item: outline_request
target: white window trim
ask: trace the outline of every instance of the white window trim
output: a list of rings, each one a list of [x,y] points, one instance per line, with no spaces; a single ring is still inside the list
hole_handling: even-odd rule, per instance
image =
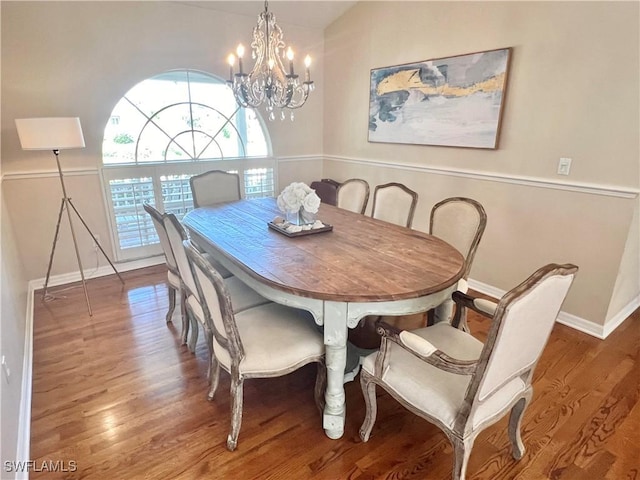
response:
[[[160,182],[161,176],[186,174],[195,175],[214,170],[237,171],[240,176],[241,194],[244,199],[244,171],[256,168],[268,168],[273,170],[274,185],[278,185],[277,172],[278,174],[277,162],[274,157],[247,157],[245,158],[230,158],[207,161],[183,161],[179,162],[118,165],[103,165],[99,171],[101,180],[103,197],[108,213],[107,218],[116,261],[125,261],[159,255],[162,251],[159,243],[145,246],[126,249],[121,249],[115,222],[115,215],[110,188],[110,180],[140,177],[152,177],[154,186],[155,206],[159,211],[164,212]]]

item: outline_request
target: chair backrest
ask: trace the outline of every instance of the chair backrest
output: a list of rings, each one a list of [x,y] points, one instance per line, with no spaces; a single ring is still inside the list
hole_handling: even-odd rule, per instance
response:
[[[337,207],[345,209],[357,213],[364,214],[368,201],[370,190],[369,185],[365,180],[353,178],[355,179],[350,179],[340,184],[337,190]]]
[[[223,279],[219,274],[189,240],[184,240],[183,245],[183,250],[188,258],[192,274],[195,281],[197,294],[204,313],[206,323],[213,335],[213,346],[214,354],[219,354],[221,348],[227,351],[232,363],[238,365],[244,356],[244,350],[236,324],[231,298]]]
[[[231,201],[241,200],[240,179],[238,174],[230,173],[220,170],[212,170],[199,175],[191,176],[190,183],[194,206],[196,208]]]
[[[430,229],[429,233],[449,243],[462,253],[465,258],[465,265],[463,278],[467,279],[477,248],[486,226],[487,218],[486,212],[480,203],[472,199],[460,197],[453,197],[438,202],[432,209],[430,219]]]
[[[378,219],[402,226],[411,227],[416,206],[418,199],[418,194],[404,185],[393,182],[376,186],[374,193],[372,212],[372,217]]]
[[[332,205],[336,205],[337,194],[337,190],[340,184],[336,181],[331,179],[322,179],[319,181],[314,181],[310,184],[310,188],[313,189],[320,198],[322,203]]]
[[[186,253],[184,249],[183,242],[188,238],[187,233],[180,222],[173,213],[165,214],[164,224],[169,241],[174,254],[180,277],[186,290],[186,293],[197,297],[197,291],[196,286],[189,264]]]
[[[534,370],[546,344],[562,305],[578,269],[575,265],[568,264],[564,265],[551,264],[541,268],[521,284],[505,294],[499,302],[475,373],[467,393],[469,404],[486,399],[497,390],[516,377],[521,377],[526,384],[530,385]]]
[[[147,213],[151,216],[156,232],[159,238],[162,249],[165,256],[167,266],[169,270],[176,274],[179,274],[174,254],[165,229],[164,222],[165,214],[162,214],[156,209],[148,203],[144,203],[143,207]]]

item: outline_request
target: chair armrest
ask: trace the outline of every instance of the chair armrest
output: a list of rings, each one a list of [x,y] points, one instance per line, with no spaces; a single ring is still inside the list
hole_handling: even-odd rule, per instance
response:
[[[456,309],[454,318],[452,324],[457,327],[459,323],[466,307],[488,318],[492,319],[495,313],[497,306],[495,302],[471,296],[459,291],[457,291],[452,294],[452,298],[456,305]]]
[[[393,342],[422,360],[438,368],[451,373],[460,374],[472,374],[475,370],[477,365],[477,361],[459,360],[448,355],[440,350],[427,340],[409,331],[403,331],[382,321],[376,323],[378,333],[385,339]]]

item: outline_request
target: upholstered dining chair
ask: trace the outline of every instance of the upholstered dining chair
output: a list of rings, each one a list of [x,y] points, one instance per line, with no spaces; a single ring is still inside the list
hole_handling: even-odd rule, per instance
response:
[[[418,194],[404,185],[399,183],[394,182],[376,186],[374,192],[372,211],[371,217],[406,227],[411,227],[418,199]]]
[[[218,385],[220,367],[230,374],[231,414],[231,426],[227,441],[227,448],[232,451],[236,448],[242,419],[244,380],[250,378],[266,378],[286,375],[309,363],[317,362],[317,373],[314,394],[316,405],[322,411],[326,372],[325,368],[323,336],[317,327],[311,315],[307,312],[275,303],[264,304],[238,312],[234,307],[228,286],[202,255],[190,242],[186,241],[184,246],[191,263],[204,315],[207,334],[213,353],[210,357],[210,389],[208,395],[209,400],[213,399]]]
[[[429,233],[449,243],[462,253],[465,259],[463,276],[458,282],[456,289],[464,293],[468,292],[468,278],[473,260],[487,223],[487,216],[485,210],[481,204],[473,199],[461,197],[451,197],[443,200],[435,204],[431,211]],[[428,324],[432,324],[436,321],[451,321],[453,315],[451,302],[446,302],[442,306],[430,311],[428,315]],[[464,323],[458,326],[468,331],[467,327]]]
[[[375,186],[371,217],[405,227],[411,227],[418,199],[418,194],[401,183],[392,183]],[[357,327],[348,331],[348,340],[353,346],[366,352],[379,347],[380,338],[375,331],[375,322],[380,319],[380,316],[369,315],[361,319]],[[358,357],[363,358],[362,352],[358,352]]]
[[[190,350],[195,353],[198,337],[199,325],[204,327],[205,322],[204,315],[197,291],[195,283],[183,244],[188,238],[186,231],[175,215],[167,214],[164,219],[164,223],[169,241],[173,250],[181,280],[182,299],[188,313],[183,322],[181,334],[182,344],[188,344]],[[234,306],[240,310],[270,302],[234,276],[228,276],[224,281],[234,301]],[[208,262],[215,266],[219,266],[210,256],[206,255]],[[188,340],[189,330],[192,331]]]
[[[181,292],[181,281],[180,276],[174,255],[164,225],[164,219],[165,215],[161,213],[150,204],[144,202],[143,208],[150,216],[161,245],[168,271],[167,272],[168,291],[169,297],[169,309],[166,316],[166,323],[172,322],[172,318],[176,305],[177,292]],[[181,308],[184,323],[184,302],[181,302]]]
[[[353,178],[341,183],[338,187],[337,192],[337,207],[345,209],[357,213],[364,214],[367,206],[370,190],[369,185],[365,180]]]
[[[230,173],[220,170],[214,170],[190,177],[190,185],[192,193],[194,208],[232,201],[241,199],[240,179],[238,174]]]
[[[532,376],[578,268],[573,265],[551,264],[541,268],[521,284],[510,291],[492,308],[478,308],[476,299],[460,292],[454,292],[453,298],[460,307],[455,314],[466,308],[470,308],[490,318],[492,322],[484,345],[471,335],[445,322],[412,331],[401,331],[382,322],[378,323],[378,331],[383,337],[380,350],[368,356],[362,366],[361,383],[366,405],[366,416],[360,430],[361,439],[368,442],[377,414],[375,386],[379,385],[408,410],[440,428],[453,444],[454,453],[453,480],[464,479],[468,461],[475,438],[483,430],[511,412],[508,430],[515,460],[521,459],[525,450],[520,431],[524,411],[532,396]]]

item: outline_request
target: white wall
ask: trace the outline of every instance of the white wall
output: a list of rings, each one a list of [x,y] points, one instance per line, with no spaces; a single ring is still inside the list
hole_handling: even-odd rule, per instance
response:
[[[105,125],[116,102],[133,86],[144,79],[167,70],[182,68],[198,69],[226,78],[228,74],[227,56],[241,40],[248,45],[257,16],[246,17],[214,11],[215,1],[193,6],[178,2],[2,2],[2,152],[8,213],[21,242],[17,245],[29,279],[44,278],[46,271],[61,195],[58,175],[45,175],[56,170],[52,152],[21,151],[14,124],[14,118],[49,116],[80,116],[87,148],[61,152],[61,160],[70,196],[92,230],[99,235],[107,251],[111,251],[110,238],[98,172],[101,162],[101,144]],[[297,111],[295,121],[267,122],[275,157],[316,156],[316,172],[321,169],[323,90],[320,81],[304,108]],[[294,43],[297,51],[307,52],[314,58],[312,77],[320,80],[323,75],[323,32],[282,24],[286,39]],[[57,248],[52,271],[53,276],[78,271],[67,225],[63,222],[61,239]],[[96,257],[89,236],[79,227],[79,240],[83,265],[88,269],[96,263]],[[278,173],[285,179],[300,169],[285,161]]]
[[[23,396],[23,381],[25,381],[23,368],[25,359],[25,339],[27,335],[27,281],[16,246],[16,238],[6,210],[3,190],[0,182],[0,353],[11,373],[8,379],[4,372],[0,373],[0,401],[1,405],[0,420],[1,429],[0,442],[1,479],[13,478],[13,473],[4,471],[4,461],[17,460],[18,433],[21,414],[28,413],[21,409],[26,408]]]
[[[427,230],[430,209],[437,201],[449,196],[469,196],[482,202],[488,212],[488,224],[471,272],[471,279],[507,291],[539,267],[549,262],[572,262],[581,267],[564,308],[567,312],[601,327],[617,313],[608,308],[615,295],[615,307],[635,302],[640,294],[636,261],[629,263],[625,259],[638,255],[640,240],[631,220],[637,215],[640,174],[639,4],[635,2],[360,2],[325,31],[324,175],[341,180],[354,176],[365,178],[373,185],[390,181],[402,181],[420,194],[414,227]],[[513,48],[499,149],[487,150],[374,143],[367,142],[370,69],[503,47]],[[556,175],[559,157],[573,157],[570,177]]]

